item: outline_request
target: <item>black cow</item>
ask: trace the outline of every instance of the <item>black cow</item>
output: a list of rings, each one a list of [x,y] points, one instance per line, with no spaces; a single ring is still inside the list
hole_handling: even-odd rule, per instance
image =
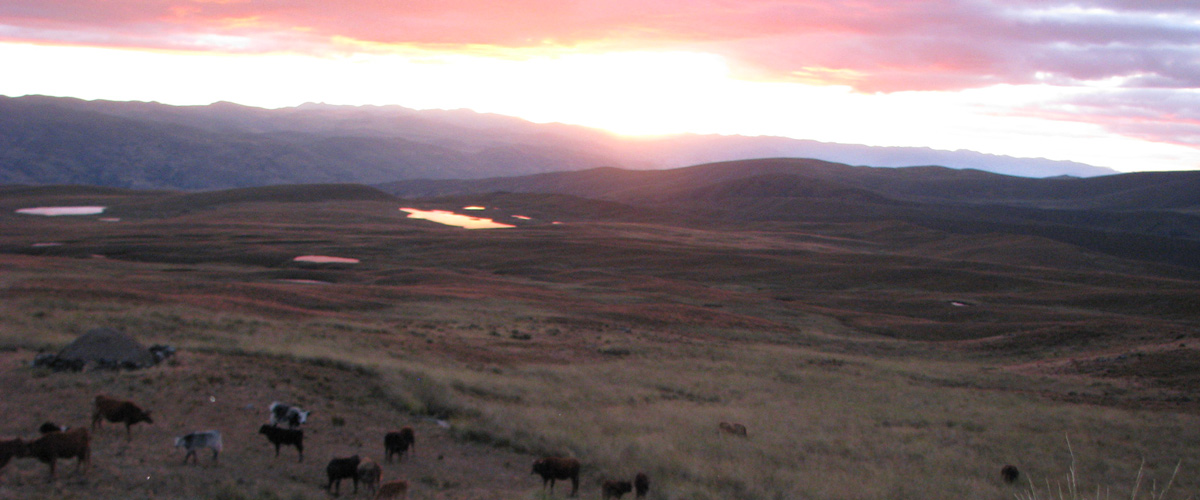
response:
[[[361,460],[357,454],[350,457],[338,458],[332,459],[328,464],[326,470],[328,478],[328,482],[325,488],[327,492],[333,487],[335,496],[340,494],[340,483],[342,479],[352,479],[354,483],[354,493],[357,493],[358,485],[358,467]]]
[[[275,447],[277,457],[279,456],[280,446],[285,445],[295,446],[299,454],[299,462],[303,462],[303,430],[299,429],[286,429],[271,425],[264,424],[259,428],[259,433],[266,435],[268,439]]]

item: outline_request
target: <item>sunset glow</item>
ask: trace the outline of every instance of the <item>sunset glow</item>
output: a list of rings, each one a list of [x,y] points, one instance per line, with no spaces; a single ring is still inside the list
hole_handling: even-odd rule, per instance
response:
[[[852,4],[816,0],[677,3],[664,1],[569,3],[529,0],[503,5],[476,1],[380,3],[357,0],[337,4],[290,0],[263,9],[257,2],[143,0],[105,3],[20,0],[0,4],[0,58],[6,67],[0,94],[11,96],[34,94],[194,105],[225,101],[274,109],[313,102],[348,105],[395,104],[418,109],[467,109],[516,116],[532,121],[580,124],[629,135],[692,133],[767,135],[883,146],[914,146],[1077,161],[1124,170],[1200,169],[1200,37],[1200,8],[1110,0],[1074,2],[861,1]]]

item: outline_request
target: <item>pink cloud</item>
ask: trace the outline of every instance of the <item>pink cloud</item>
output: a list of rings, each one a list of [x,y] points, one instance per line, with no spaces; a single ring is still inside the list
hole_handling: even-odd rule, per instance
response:
[[[1151,141],[1190,147],[1200,147],[1200,96],[1192,92],[1180,92],[1169,89],[1123,89],[1118,91],[1098,92],[1044,104],[1036,108],[1022,110],[1023,115],[1052,120],[1099,124],[1106,129],[1120,135]]]
[[[209,49],[252,51],[319,51],[335,37],[381,43],[435,44],[451,48],[473,44],[519,47],[576,45],[599,48],[691,49],[722,53],[741,71],[764,78],[826,81],[847,84],[864,91],[936,90],[969,88],[999,83],[1062,82],[1132,76],[1160,87],[1200,88],[1200,7],[1172,0],[1014,0],[1010,1],[896,0],[612,0],[603,2],[452,0],[350,0],[334,2],[311,0],[139,0],[100,2],[85,0],[9,0],[0,5],[0,38],[58,43],[202,50]]]

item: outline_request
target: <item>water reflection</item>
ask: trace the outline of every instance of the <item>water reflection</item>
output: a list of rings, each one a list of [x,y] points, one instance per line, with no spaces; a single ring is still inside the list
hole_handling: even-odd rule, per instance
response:
[[[103,206],[56,206],[52,207],[44,207],[24,208],[16,210],[17,213],[33,215],[53,216],[72,215],[92,215],[101,213],[107,208]]]
[[[438,223],[470,229],[512,228],[516,226],[496,222],[490,219],[463,215],[441,210],[422,210],[411,208],[400,208],[400,210],[409,213],[408,218],[429,220]]]
[[[327,285],[332,284],[331,282],[318,280],[304,279],[279,279],[275,281],[280,282],[302,284],[323,285]]]
[[[356,264],[360,262],[360,259],[315,255],[304,255],[293,258],[293,260],[297,262],[322,263]]]

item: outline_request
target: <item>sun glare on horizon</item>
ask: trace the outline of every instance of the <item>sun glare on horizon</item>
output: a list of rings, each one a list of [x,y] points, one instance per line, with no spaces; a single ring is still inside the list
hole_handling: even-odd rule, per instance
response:
[[[684,51],[586,52],[580,49],[457,52],[400,46],[372,46],[370,51],[321,56],[295,53],[232,54],[0,43],[0,57],[15,68],[38,67],[9,77],[0,92],[9,95],[38,94],[127,101],[154,101],[175,105],[204,105],[223,100],[263,108],[289,107],[311,102],[339,105],[399,105],[416,109],[464,109],[513,116],[540,123],[557,122],[599,128],[624,136],[666,135],[684,133],[775,136],[874,146],[907,146],[1079,161],[1114,168],[1163,165],[1165,170],[1196,153],[1192,149],[1161,143],[1125,140],[1090,123],[1038,120],[1011,111],[1035,107],[1062,94],[1061,88],[1044,85],[1009,85],[962,91],[863,93],[842,85],[744,80],[733,76],[726,60],[718,55]]]

